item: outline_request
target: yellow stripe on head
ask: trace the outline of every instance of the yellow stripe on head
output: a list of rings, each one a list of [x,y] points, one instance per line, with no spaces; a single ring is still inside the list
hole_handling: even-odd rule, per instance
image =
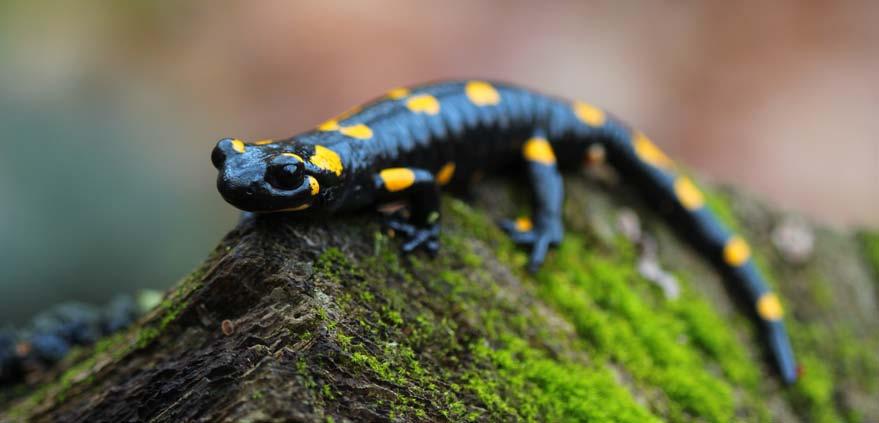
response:
[[[264,140],[259,140],[253,143],[256,145],[265,145],[270,144],[274,142],[274,140],[270,139],[262,139]]]
[[[466,84],[465,89],[466,95],[472,103],[478,106],[497,105],[501,99],[499,92],[489,83],[481,81],[471,81]]]
[[[702,208],[704,204],[704,196],[695,184],[686,176],[679,176],[674,182],[674,191],[680,203],[687,209],[693,211]]]
[[[232,149],[235,151],[239,153],[244,153],[245,151],[245,145],[243,141],[239,139],[233,139],[232,141],[231,139]]]
[[[347,136],[358,139],[370,139],[373,135],[373,131],[367,125],[363,124],[354,124],[356,125],[341,127],[338,131]]]
[[[380,171],[379,175],[383,182],[387,191],[392,192],[400,191],[408,188],[412,186],[415,180],[415,174],[410,168],[390,168]]]
[[[740,237],[734,234],[727,242],[724,248],[723,255],[725,263],[731,266],[736,267],[743,265],[750,259],[750,248],[746,242]]]
[[[409,95],[410,90],[404,87],[400,87],[390,90],[386,95],[391,99],[396,100],[401,99]]]
[[[780,320],[783,316],[783,309],[777,296],[773,293],[769,292],[761,295],[757,301],[756,306],[757,312],[760,317],[765,320],[774,321]]]
[[[310,158],[310,162],[320,169],[326,170],[340,176],[343,170],[343,166],[339,155],[331,149],[324,147],[320,145],[316,145],[314,154]]]
[[[437,183],[441,186],[447,185],[451,180],[453,178],[456,167],[454,162],[448,162],[438,171],[435,178]]]
[[[596,127],[602,126],[606,121],[606,116],[603,111],[589,104],[578,101],[573,102],[573,110],[578,119],[589,126]]]
[[[406,102],[406,106],[410,111],[418,113],[424,113],[430,115],[437,115],[440,110],[440,103],[434,96],[425,94],[411,97]]]
[[[657,167],[665,169],[670,169],[674,167],[674,162],[667,156],[642,133],[637,132],[633,141],[635,151],[638,157],[643,161]]]
[[[535,137],[528,140],[523,147],[523,155],[526,160],[544,164],[551,165],[556,163],[556,158],[549,142],[544,138]]]
[[[309,175],[308,180],[310,188],[311,195],[313,196],[317,195],[320,191],[320,187],[319,183],[315,177]]]

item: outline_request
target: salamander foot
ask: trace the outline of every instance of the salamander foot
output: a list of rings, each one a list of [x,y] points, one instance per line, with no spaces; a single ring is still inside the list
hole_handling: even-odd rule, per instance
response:
[[[531,249],[528,266],[529,272],[533,273],[539,270],[544,261],[549,248],[558,245],[561,241],[563,237],[563,227],[560,219],[542,219],[535,223],[528,218],[519,218],[515,220],[505,219],[499,222],[500,227],[510,236],[514,243],[518,245],[529,246]]]
[[[439,223],[435,223],[425,226],[421,226],[410,223],[401,213],[394,213],[384,219],[383,226],[385,232],[390,232],[393,236],[402,235],[404,241],[401,247],[402,253],[407,254],[419,249],[425,251],[432,257],[437,255],[439,248],[439,239],[440,227]]]

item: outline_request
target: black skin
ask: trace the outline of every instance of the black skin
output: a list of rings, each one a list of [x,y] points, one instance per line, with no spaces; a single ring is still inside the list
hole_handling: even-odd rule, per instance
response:
[[[704,252],[729,278],[731,284],[753,304],[770,291],[750,259],[742,263],[725,263],[724,248],[733,235],[704,207],[686,206],[674,189],[681,176],[674,167],[653,159],[640,148],[640,135],[612,116],[593,107],[581,114],[580,104],[548,96],[509,84],[450,80],[392,92],[315,129],[287,139],[251,144],[228,138],[218,141],[211,158],[219,173],[217,184],[222,197],[241,210],[261,213],[285,211],[319,216],[391,202],[405,202],[409,209],[389,215],[384,226],[403,236],[402,250],[407,253],[421,249],[433,255],[439,251],[440,211],[440,189],[449,186],[467,186],[475,173],[492,172],[524,164],[532,195],[532,224],[524,227],[506,219],[499,224],[516,243],[530,249],[528,269],[537,272],[550,248],[563,241],[562,205],[564,196],[561,171],[580,168],[590,147],[601,146],[609,163],[657,204],[668,204],[682,233]],[[781,319],[760,317],[769,339],[770,350],[785,382],[792,383],[798,378],[794,358]],[[543,149],[527,148],[534,138],[548,141]],[[452,163],[455,171],[446,172]]]

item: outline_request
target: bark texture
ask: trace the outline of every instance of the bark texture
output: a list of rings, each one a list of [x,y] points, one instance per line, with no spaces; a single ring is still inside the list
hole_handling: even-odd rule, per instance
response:
[[[524,272],[525,257],[494,227],[493,219],[527,213],[525,195],[503,180],[482,182],[472,203],[445,197],[443,247],[439,257],[398,257],[397,241],[380,232],[375,215],[347,216],[318,221],[299,221],[278,215],[244,221],[231,231],[205,262],[168,292],[163,303],[130,330],[70,355],[45,381],[5,391],[1,421],[34,421],[548,421],[879,421],[876,397],[879,384],[877,282],[879,236],[839,232],[797,220],[729,190],[708,189],[709,203],[725,221],[749,237],[760,263],[785,302],[794,347],[807,371],[803,381],[792,387],[779,386],[747,308],[737,303],[715,271],[627,188],[574,175],[567,180],[566,239],[536,276]],[[645,260],[677,278],[678,298],[645,277]],[[814,236],[814,249],[808,250],[808,235]]]

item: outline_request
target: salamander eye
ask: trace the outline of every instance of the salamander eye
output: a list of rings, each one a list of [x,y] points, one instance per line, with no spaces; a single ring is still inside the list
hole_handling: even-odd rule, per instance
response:
[[[293,163],[289,164],[282,164],[270,166],[267,173],[266,178],[267,182],[277,189],[288,190],[294,189],[302,185],[304,180],[303,167],[302,163]]]

